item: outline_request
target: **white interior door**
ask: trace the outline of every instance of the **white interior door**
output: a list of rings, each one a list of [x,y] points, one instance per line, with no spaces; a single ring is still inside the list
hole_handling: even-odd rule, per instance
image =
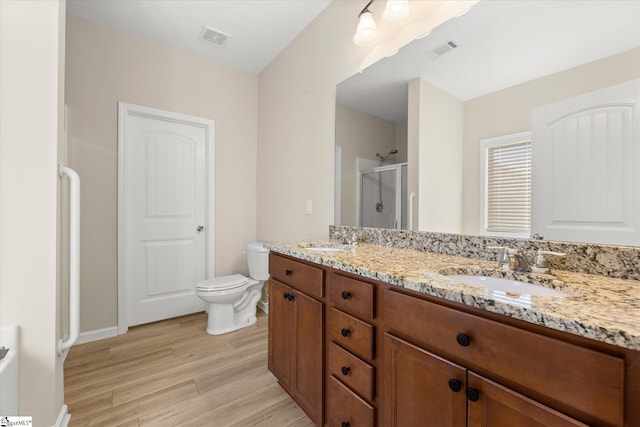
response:
[[[640,112],[640,80],[632,81],[538,108],[532,111],[532,233],[540,233],[548,240],[555,240],[636,246],[640,244]]]
[[[124,294],[123,305],[126,326],[141,324],[204,310],[204,303],[195,294],[195,284],[207,278],[207,259],[213,257],[208,252],[207,237],[212,221],[208,221],[208,175],[212,174],[207,162],[212,146],[208,143],[213,133],[212,123],[203,125],[202,120],[129,105],[121,104],[121,157],[120,210],[119,237],[121,241],[119,263],[123,285],[118,290]]]

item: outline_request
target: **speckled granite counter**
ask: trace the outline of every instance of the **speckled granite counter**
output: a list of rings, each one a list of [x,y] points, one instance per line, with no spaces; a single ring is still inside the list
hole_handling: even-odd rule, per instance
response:
[[[640,281],[571,272],[563,270],[555,270],[549,275],[503,271],[497,268],[496,262],[363,243],[343,251],[323,252],[304,248],[298,243],[278,243],[270,245],[272,251],[419,292],[547,327],[634,350],[640,350]],[[510,278],[526,282],[541,284],[572,294],[566,298],[532,296],[521,294],[506,294],[460,283],[446,276],[452,274],[471,274]]]

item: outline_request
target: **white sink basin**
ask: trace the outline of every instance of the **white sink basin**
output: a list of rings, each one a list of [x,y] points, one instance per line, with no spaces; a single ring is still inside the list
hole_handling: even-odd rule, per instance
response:
[[[333,252],[344,251],[345,249],[346,248],[334,247],[307,247],[309,248],[304,248],[311,251],[326,252]]]
[[[307,250],[321,252],[335,252],[344,251],[348,246],[340,244],[325,242],[327,243],[319,242],[308,242],[306,243],[300,243],[298,246]]]
[[[470,275],[451,275],[447,277],[465,284],[484,288],[491,291],[495,291],[504,292],[507,297],[512,296],[517,297],[518,294],[522,294],[534,296],[568,297],[570,294],[542,286],[527,283],[509,279]]]

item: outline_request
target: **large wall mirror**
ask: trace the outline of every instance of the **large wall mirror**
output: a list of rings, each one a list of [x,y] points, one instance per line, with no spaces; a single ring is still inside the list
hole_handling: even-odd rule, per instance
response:
[[[442,232],[527,237],[534,234],[553,240],[640,246],[640,1],[613,0],[485,1],[478,2],[468,13],[450,20],[401,49],[397,54],[383,59],[336,86],[336,224]],[[512,187],[522,173],[528,174],[530,196],[518,186],[518,200],[508,197],[501,202],[494,189]],[[530,214],[525,226],[513,217],[516,210]]]

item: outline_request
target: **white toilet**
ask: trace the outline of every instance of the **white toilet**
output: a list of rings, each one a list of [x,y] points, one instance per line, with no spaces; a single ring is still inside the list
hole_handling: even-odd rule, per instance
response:
[[[217,335],[231,332],[244,327],[252,325],[256,322],[256,305],[261,298],[263,285],[268,278],[268,256],[269,250],[260,242],[253,242],[245,244],[246,256],[250,278],[237,274],[218,277],[200,282],[196,286],[196,294],[207,303],[208,321],[206,332],[212,335]]]

